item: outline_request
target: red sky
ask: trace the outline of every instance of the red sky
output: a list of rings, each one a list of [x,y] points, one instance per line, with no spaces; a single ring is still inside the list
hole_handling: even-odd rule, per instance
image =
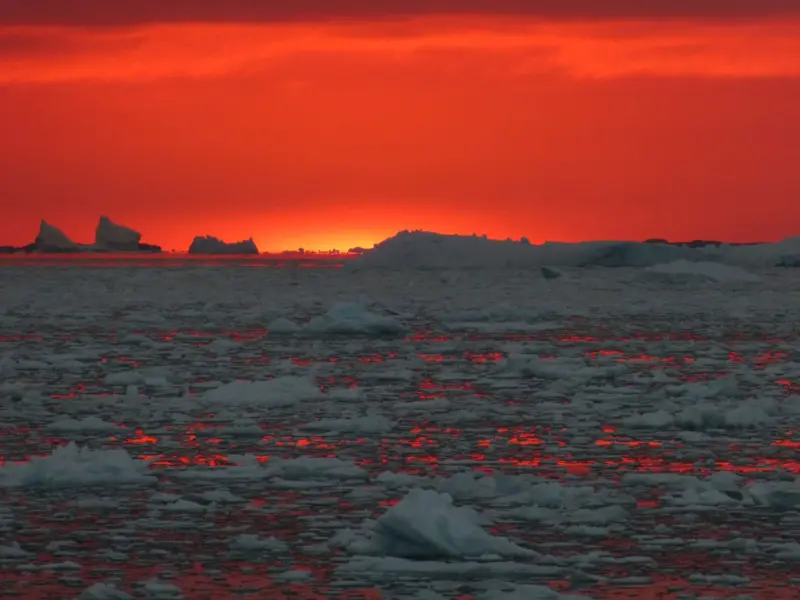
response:
[[[141,230],[147,242],[186,249],[193,235],[210,233],[230,240],[253,236],[262,249],[349,247],[370,244],[405,228],[543,240],[676,238],[714,238],[734,241],[775,239],[800,233],[800,7],[795,0],[667,0],[599,2],[595,0],[297,0],[281,3],[252,0],[194,0],[111,2],[104,0],[0,0],[0,151],[1,245],[31,242],[42,216],[79,241],[90,241],[100,213]]]

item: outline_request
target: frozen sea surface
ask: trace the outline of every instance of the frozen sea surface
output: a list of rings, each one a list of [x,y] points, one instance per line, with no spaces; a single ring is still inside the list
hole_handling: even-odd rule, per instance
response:
[[[196,262],[169,269],[99,263],[73,269],[62,262],[0,268],[0,588],[4,599],[118,598],[545,599],[584,597],[599,599],[796,598],[800,557],[800,365],[797,361],[800,279],[792,270],[757,272],[760,281],[714,282],[643,277],[636,269],[565,269],[561,278],[547,281],[537,272],[490,270],[403,272],[349,269],[259,269]]]

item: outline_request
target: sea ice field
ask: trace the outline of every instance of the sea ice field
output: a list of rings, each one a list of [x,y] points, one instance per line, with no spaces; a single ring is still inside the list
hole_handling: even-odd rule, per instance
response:
[[[331,600],[800,599],[800,270],[765,268],[745,278],[739,271],[704,277],[677,277],[674,269],[566,267],[550,280],[535,269],[252,268],[257,264],[104,264],[0,264],[0,598],[33,600],[210,599]]]

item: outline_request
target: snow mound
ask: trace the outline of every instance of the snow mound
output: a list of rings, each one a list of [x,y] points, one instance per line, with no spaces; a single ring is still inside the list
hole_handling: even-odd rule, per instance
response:
[[[346,302],[337,304],[330,308],[327,313],[313,319],[302,328],[304,332],[319,334],[350,335],[371,335],[376,336],[401,334],[407,331],[406,327],[393,317],[374,314],[359,304]]]
[[[106,216],[101,216],[95,234],[95,247],[99,249],[122,251],[138,251],[142,234],[130,228],[115,223]]]
[[[683,259],[646,268],[641,275],[642,279],[668,283],[686,283],[703,282],[726,283],[730,282],[749,283],[761,281],[759,277],[739,267],[712,262],[694,262]]]
[[[234,381],[208,391],[203,395],[202,400],[209,404],[224,404],[230,406],[260,406],[281,407],[292,406],[304,400],[323,398],[325,394],[309,379],[304,377],[282,376],[271,380],[263,381]]]
[[[43,220],[41,220],[39,232],[35,240],[34,245],[37,250],[45,252],[70,252],[79,250],[79,246],[74,242],[59,229]]]
[[[455,507],[449,494],[440,494],[434,491],[414,488],[402,500],[379,518],[373,528],[374,535],[369,545],[369,554],[421,560],[430,559],[479,557],[485,555],[529,558],[539,556],[533,551],[520,547],[507,539],[490,535],[479,525],[480,517],[475,511],[467,507]]]
[[[93,450],[87,447],[79,447],[73,442],[67,445],[55,448],[49,456],[31,458],[29,462],[18,464],[10,464],[0,467],[0,487],[57,487],[80,486],[109,486],[131,484],[148,484],[156,482],[156,478],[148,473],[148,462],[133,458],[123,449],[105,449]]]
[[[211,255],[220,254],[233,254],[256,255],[260,253],[252,237],[247,240],[230,243],[225,242],[217,237],[210,236],[198,236],[194,238],[188,250],[189,254],[207,254]]]

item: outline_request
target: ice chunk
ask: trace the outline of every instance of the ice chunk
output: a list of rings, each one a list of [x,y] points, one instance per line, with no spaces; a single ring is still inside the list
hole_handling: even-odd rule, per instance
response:
[[[177,586],[154,578],[139,583],[143,592],[149,597],[163,599],[182,598],[182,590]]]
[[[84,590],[76,600],[133,600],[133,596],[125,592],[110,584],[104,583],[97,583]]]
[[[391,431],[396,424],[385,417],[378,415],[366,415],[366,416],[355,418],[331,419],[323,419],[307,423],[300,426],[301,429],[313,431],[365,434],[378,433],[385,433]]]
[[[534,551],[523,548],[506,539],[488,534],[479,524],[479,515],[471,508],[454,506],[449,494],[440,494],[434,491],[414,488],[402,500],[379,518],[374,527],[374,535],[370,545],[370,554],[416,559],[454,558],[475,557],[486,555],[529,557],[539,556]]]
[[[300,325],[286,318],[280,317],[269,324],[267,328],[269,333],[275,335],[289,335],[297,333],[301,331]]]
[[[4,559],[23,558],[28,556],[31,554],[21,548],[18,542],[14,541],[9,545],[4,546],[0,546],[0,559]]]
[[[265,538],[260,538],[256,535],[248,534],[241,534],[232,540],[230,544],[230,549],[234,551],[247,552],[260,552],[265,551],[278,553],[287,551],[288,547],[286,543],[273,537]]]
[[[6,464],[0,468],[0,487],[31,487],[106,486],[133,484],[150,484],[156,482],[156,478],[148,473],[148,462],[132,458],[123,448],[93,450],[87,447],[79,447],[72,441],[69,445],[56,447],[49,456],[31,458],[28,462],[20,464]]]
[[[374,314],[361,305],[354,303],[340,303],[335,305],[325,314],[311,320],[303,329],[308,333],[328,334],[375,335],[397,335],[405,332],[407,328],[393,317]]]
[[[656,411],[640,414],[625,418],[623,424],[628,427],[661,429],[672,425],[674,420],[671,414],[663,410]]]
[[[323,397],[322,391],[307,377],[282,376],[268,381],[234,381],[206,392],[202,398],[207,403],[218,403],[233,406],[247,405],[280,407],[291,406],[303,401]]]

